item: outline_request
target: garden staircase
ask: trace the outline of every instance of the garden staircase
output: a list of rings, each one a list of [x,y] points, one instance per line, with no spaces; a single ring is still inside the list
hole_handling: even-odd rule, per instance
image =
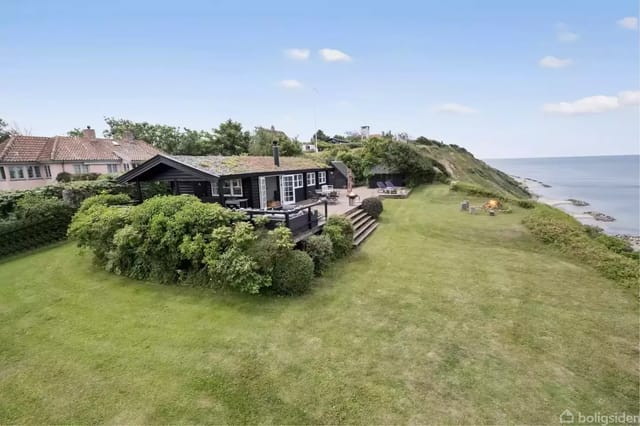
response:
[[[358,246],[369,236],[374,232],[378,225],[377,220],[370,216],[362,209],[358,207],[346,213],[346,217],[351,220],[354,230],[353,246]]]

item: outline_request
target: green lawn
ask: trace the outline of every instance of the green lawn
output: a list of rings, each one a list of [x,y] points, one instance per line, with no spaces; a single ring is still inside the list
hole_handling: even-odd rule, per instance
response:
[[[70,243],[0,263],[0,423],[291,423],[558,423],[558,416],[566,408],[584,413],[638,413],[638,300],[632,293],[603,278],[587,266],[564,259],[531,239],[520,223],[525,210],[495,217],[467,215],[457,212],[461,194],[450,195],[445,186],[435,186],[414,191],[408,200],[386,200],[381,226],[359,251],[330,270],[312,294],[297,298],[254,297],[133,281],[100,271]]]

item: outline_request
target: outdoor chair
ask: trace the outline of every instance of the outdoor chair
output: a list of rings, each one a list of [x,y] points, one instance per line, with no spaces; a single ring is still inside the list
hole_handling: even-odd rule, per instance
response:
[[[378,181],[376,184],[378,188],[378,192],[387,192],[387,188],[383,182]]]
[[[396,194],[399,188],[394,185],[391,181],[385,181],[385,183],[384,183],[386,186],[387,192],[393,193]]]

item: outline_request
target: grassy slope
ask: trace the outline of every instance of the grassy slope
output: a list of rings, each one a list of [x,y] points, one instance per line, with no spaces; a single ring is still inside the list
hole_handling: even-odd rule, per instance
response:
[[[484,162],[473,157],[470,153],[457,150],[449,146],[421,146],[420,148],[429,153],[427,155],[443,164],[454,179],[467,182],[473,183],[500,193],[521,198],[529,198],[529,194],[520,187],[515,180],[505,173],[490,166]]]
[[[555,423],[565,407],[585,413],[638,412],[638,360],[637,298],[583,265],[563,258],[534,241],[520,223],[524,211],[495,217],[458,214],[459,195],[450,195],[443,185],[416,190],[408,200],[386,200],[381,227],[353,257],[333,268],[313,294],[294,299],[275,299],[215,293],[199,289],[168,287],[119,278],[96,269],[69,244],[0,264],[0,423],[167,423],[171,422],[358,423]]]

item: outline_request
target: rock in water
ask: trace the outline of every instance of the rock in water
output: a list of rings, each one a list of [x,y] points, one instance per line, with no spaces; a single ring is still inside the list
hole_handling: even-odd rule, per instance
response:
[[[567,201],[571,202],[573,206],[588,206],[591,205],[587,202],[586,201],[569,198]]]
[[[595,220],[603,222],[612,222],[616,220],[616,219],[611,216],[605,214],[600,212],[588,211],[584,213],[592,216]]]

